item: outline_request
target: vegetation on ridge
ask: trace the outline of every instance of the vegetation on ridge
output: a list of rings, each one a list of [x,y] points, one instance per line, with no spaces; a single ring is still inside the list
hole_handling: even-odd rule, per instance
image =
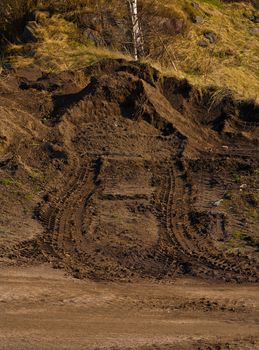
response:
[[[145,43],[145,56],[143,60],[148,62],[160,69],[164,73],[184,78],[201,87],[212,85],[218,86],[223,91],[227,89],[233,90],[239,97],[252,99],[258,101],[258,24],[253,20],[257,15],[255,8],[250,3],[225,3],[219,0],[199,0],[195,2],[188,0],[183,1],[171,0],[139,0],[140,15]],[[35,65],[46,71],[58,71],[68,69],[77,69],[103,58],[130,57],[130,50],[129,23],[127,17],[127,4],[118,6],[118,0],[101,0],[97,1],[87,0],[72,1],[68,0],[56,0],[28,1],[6,0],[6,4],[1,10],[5,23],[0,22],[0,28],[10,31],[11,15],[15,24],[19,18],[31,19],[28,25],[29,29],[37,39],[27,41],[19,38],[8,46],[8,59],[14,66]],[[8,40],[13,36],[7,35]]]

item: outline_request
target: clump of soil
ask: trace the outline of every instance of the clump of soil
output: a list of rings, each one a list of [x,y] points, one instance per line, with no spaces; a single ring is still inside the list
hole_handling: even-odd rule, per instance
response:
[[[220,103],[208,106],[209,98],[199,99],[195,88],[185,81],[160,77],[159,72],[148,66],[121,60],[106,60],[76,73],[47,74],[31,69],[4,74],[0,86],[0,176],[0,193],[6,202],[1,218],[9,217],[1,227],[0,256],[4,263],[49,261],[56,267],[65,268],[78,278],[111,279],[154,278],[169,279],[182,274],[227,280],[258,281],[255,247],[230,247],[233,232],[238,229],[243,234],[254,237],[258,223],[258,216],[247,215],[231,204],[229,199],[249,186],[249,196],[241,195],[240,200],[250,198],[257,189],[255,184],[258,179],[258,107],[252,105],[253,112],[244,121],[243,114],[249,105],[236,102],[229,96]],[[235,181],[240,174],[247,184]],[[20,208],[14,215],[13,208],[14,203]],[[15,238],[10,241],[10,231]],[[13,186],[7,185],[11,179]]]

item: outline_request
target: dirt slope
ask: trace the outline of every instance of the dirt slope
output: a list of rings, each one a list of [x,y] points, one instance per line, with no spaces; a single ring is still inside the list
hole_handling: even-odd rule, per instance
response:
[[[107,60],[77,73],[45,74],[35,70],[23,70],[2,73],[0,91],[0,152],[1,200],[4,204],[1,208],[0,256],[3,264],[50,262],[56,267],[64,268],[77,277],[90,277],[96,279],[132,279],[141,277],[169,279],[181,274],[237,281],[258,281],[257,259],[258,241],[258,107],[248,103],[236,103],[230,96],[218,99],[213,89],[201,95],[185,81],[161,77],[157,71],[147,66],[120,60]]]

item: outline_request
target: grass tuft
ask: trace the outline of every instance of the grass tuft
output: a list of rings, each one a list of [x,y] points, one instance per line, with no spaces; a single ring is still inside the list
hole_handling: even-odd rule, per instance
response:
[[[9,178],[3,178],[5,179],[0,179],[0,184],[4,186],[9,187],[15,185],[15,181]]]

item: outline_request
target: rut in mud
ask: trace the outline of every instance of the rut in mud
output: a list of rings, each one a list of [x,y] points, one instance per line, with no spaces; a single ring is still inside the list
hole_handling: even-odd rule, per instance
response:
[[[1,249],[1,257],[25,255],[29,259],[33,250],[37,259],[50,260],[54,266],[68,269],[74,276],[100,279],[128,279],[138,277],[169,279],[181,274],[238,281],[258,281],[256,252],[231,251],[224,248],[224,243],[233,232],[238,230],[249,237],[257,236],[258,224],[257,217],[245,217],[238,199],[243,187],[256,192],[258,184],[258,107],[244,104],[239,105],[228,96],[218,103],[211,101],[208,96],[199,97],[194,88],[184,81],[180,82],[172,78],[161,78],[156,70],[144,65],[122,61],[111,61],[107,60],[88,68],[82,74],[90,82],[80,89],[71,83],[71,75],[60,77],[20,78],[19,92],[25,96],[34,92],[39,100],[43,98],[43,114],[48,115],[48,126],[36,124],[37,133],[44,133],[44,143],[38,152],[44,167],[51,167],[51,177],[46,183],[42,199],[35,210],[35,215],[45,229],[33,241],[31,249],[23,242],[10,249]],[[246,180],[245,185],[236,180],[236,174]],[[44,100],[51,96],[49,104]],[[232,205],[230,199],[237,203]]]

